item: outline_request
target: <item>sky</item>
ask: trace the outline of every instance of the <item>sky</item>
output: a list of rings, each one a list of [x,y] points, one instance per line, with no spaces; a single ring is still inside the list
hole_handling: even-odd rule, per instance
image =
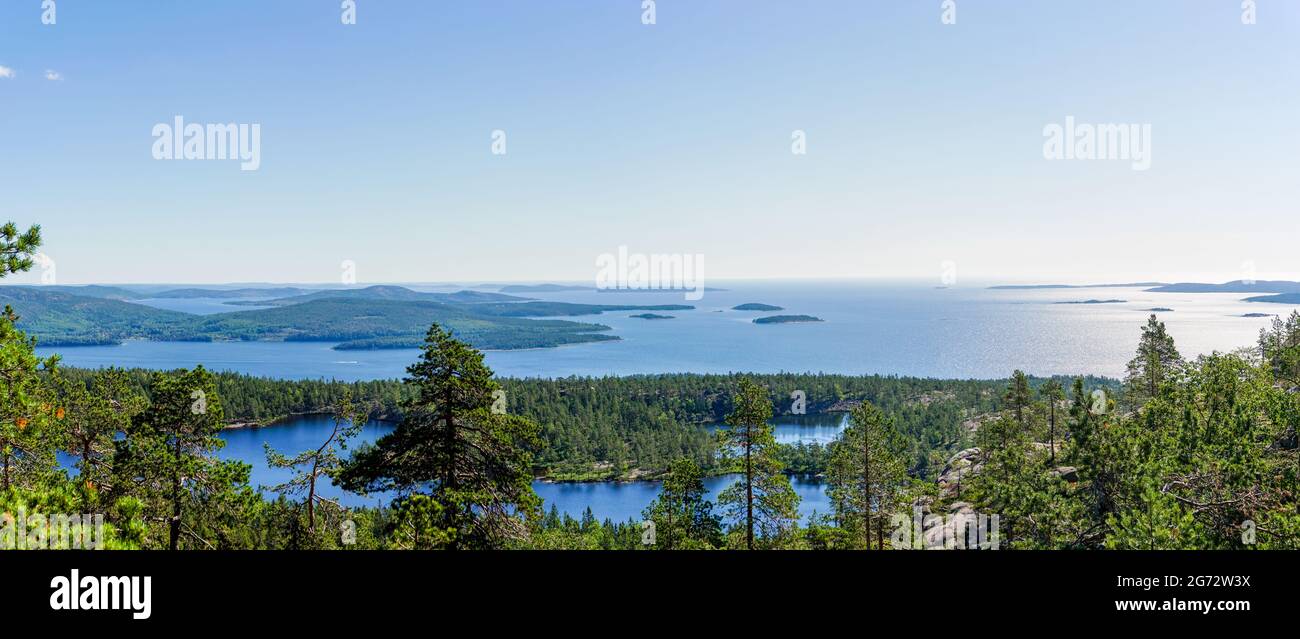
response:
[[[43,24],[41,0],[0,1],[0,221],[40,225],[57,283],[337,282],[346,260],[360,282],[593,280],[603,254],[703,255],[706,278],[898,278],[1062,282],[1300,279],[1300,2],[1257,0],[1253,24],[1243,24],[1242,0],[955,0],[955,23],[941,0],[820,0],[812,2],[657,0],[651,25],[641,0],[356,0],[356,24],[344,24],[341,0],[56,1],[55,24]],[[155,160],[155,124],[257,124],[260,166],[245,172],[237,160]],[[1048,159],[1044,131],[1068,118],[1087,125],[1131,124],[1149,132],[1149,168],[1125,159]],[[36,270],[8,282],[42,281]]]

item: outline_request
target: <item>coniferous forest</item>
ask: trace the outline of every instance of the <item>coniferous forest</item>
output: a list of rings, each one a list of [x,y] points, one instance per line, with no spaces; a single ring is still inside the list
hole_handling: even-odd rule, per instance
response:
[[[1296,549],[1300,544],[1300,312],[1273,321],[1253,346],[1188,359],[1155,315],[1150,316],[1124,378],[1031,378],[1017,369],[1006,380],[956,380],[814,374],[648,375],[594,378],[500,379],[484,364],[483,355],[443,326],[431,325],[404,379],[367,382],[285,381],[204,370],[76,369],[38,356],[14,309],[6,307],[0,329],[0,512],[32,522],[60,513],[103,513],[102,547],[117,549],[885,549],[964,545],[969,521],[995,516],[993,543],[1000,549]],[[218,457],[224,428],[263,426],[302,413],[329,414],[333,424],[308,451],[266,451],[269,465],[292,470],[292,480],[270,488],[250,485],[250,466]],[[639,520],[617,521],[563,515],[537,497],[535,480],[658,480],[661,491]],[[804,413],[848,414],[848,426],[829,445],[777,443],[772,418]],[[22,231],[11,223],[0,229],[3,275],[28,270],[41,239],[39,226]],[[827,487],[831,510],[801,520],[791,476],[815,477]],[[317,493],[326,482],[360,494],[384,491],[397,496],[381,508],[347,508]],[[372,418],[393,422],[396,429],[372,443],[354,443],[358,425]],[[723,473],[737,478],[711,502],[703,480]],[[913,518],[939,524],[911,530]]]

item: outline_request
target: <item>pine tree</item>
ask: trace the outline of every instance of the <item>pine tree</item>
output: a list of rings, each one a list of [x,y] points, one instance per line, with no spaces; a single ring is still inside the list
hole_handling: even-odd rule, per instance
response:
[[[1136,355],[1127,365],[1127,374],[1125,380],[1125,397],[1131,409],[1136,410],[1158,394],[1162,384],[1175,377],[1183,362],[1171,336],[1167,332],[1163,322],[1158,321],[1157,316],[1152,314],[1142,332]]]
[[[22,476],[38,477],[55,469],[55,439],[49,425],[53,416],[45,385],[39,375],[39,370],[53,367],[58,358],[43,359],[35,355],[35,340],[28,337],[14,326],[18,318],[7,305],[0,317],[0,488],[7,489],[16,484]]]
[[[392,490],[407,492],[427,490],[435,508],[423,510],[438,513],[440,533],[425,538],[445,539],[444,548],[500,548],[527,536],[528,523],[537,519],[540,501],[532,489],[532,449],[540,445],[538,425],[523,417],[493,412],[494,392],[500,389],[480,353],[434,324],[428,331],[419,361],[409,367],[404,383],[414,389],[416,397],[403,406],[404,416],[395,431],[372,444],[358,449],[339,475],[339,484],[353,493]]]
[[[690,458],[680,458],[672,463],[659,495],[644,511],[643,516],[654,523],[656,534],[656,547],[664,550],[685,549],[710,549],[719,546],[721,542],[720,520],[712,511],[712,504],[706,499],[707,493],[703,480],[704,475],[699,466]]]
[[[0,318],[0,464],[0,486],[7,490],[12,486],[17,472],[23,470],[46,470],[52,465],[53,451],[48,434],[43,427],[48,415],[39,409],[43,388],[36,376],[36,369],[52,367],[58,358],[46,360],[34,355],[35,341],[16,329],[17,316],[7,304]],[[39,225],[34,225],[22,234],[12,221],[0,227],[0,277],[30,270],[34,264],[33,256],[42,243]]]
[[[335,408],[333,416],[333,428],[321,445],[313,450],[303,451],[291,458],[272,449],[268,444],[264,444],[268,467],[276,468],[304,469],[296,472],[289,481],[272,487],[271,491],[286,495],[297,495],[305,492],[305,506],[307,513],[309,534],[316,531],[316,501],[322,501],[341,509],[339,504],[318,495],[316,488],[320,476],[337,474],[341,465],[339,450],[347,450],[347,441],[358,433],[363,424],[363,412],[357,410],[349,388]]]
[[[1032,400],[1031,392],[1026,374],[1020,370],[1015,370],[1003,399],[1014,412],[1017,423],[1023,432],[1028,432],[1026,411],[1030,408]]]
[[[1300,311],[1294,311],[1287,319],[1275,318],[1270,327],[1261,330],[1259,341],[1260,352],[1264,362],[1271,370],[1276,380],[1289,390],[1300,386]]]
[[[9,222],[0,227],[0,278],[10,274],[28,271],[33,267],[35,253],[42,243],[40,225],[33,225],[25,232],[20,232],[16,224]]]
[[[864,402],[852,409],[849,425],[832,445],[830,462],[827,470],[828,492],[841,527],[855,532],[862,539],[864,548],[871,548],[874,522],[877,548],[884,550],[885,526],[896,504],[901,485],[907,479],[903,451],[904,444],[893,420],[869,402]]]
[[[784,473],[777,455],[777,447],[772,427],[768,422],[772,415],[772,405],[765,389],[747,378],[742,377],[732,398],[733,410],[725,419],[726,427],[719,431],[720,446],[725,462],[737,466],[742,477],[722,492],[717,499],[731,520],[744,531],[745,548],[754,550],[756,530],[770,545],[789,530],[797,519],[798,497]]]
[[[60,448],[77,459],[76,465],[81,483],[88,495],[111,490],[112,456],[116,434],[128,430],[133,419],[145,409],[147,401],[132,389],[124,370],[116,368],[109,368],[95,372],[87,384],[78,379],[71,379],[58,370],[51,377],[55,421],[60,427],[61,442]]]
[[[184,538],[197,547],[216,548],[225,545],[208,538],[224,534],[233,526],[239,526],[240,511],[252,494],[247,485],[249,469],[247,464],[216,459],[215,452],[225,445],[218,435],[224,424],[224,413],[213,375],[201,366],[194,369],[154,374],[149,385],[150,406],[134,418],[123,439],[117,441],[113,459],[115,494],[137,496],[144,502],[151,521],[167,523],[168,549],[178,550]]]
[[[1040,389],[1040,395],[1048,405],[1049,425],[1049,464],[1055,467],[1056,459],[1056,443],[1055,439],[1057,420],[1057,407],[1060,401],[1065,398],[1063,387],[1057,379],[1049,379]]]

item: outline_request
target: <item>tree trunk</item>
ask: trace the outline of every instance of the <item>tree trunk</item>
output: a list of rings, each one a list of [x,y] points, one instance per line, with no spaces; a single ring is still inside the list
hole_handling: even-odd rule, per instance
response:
[[[173,468],[172,479],[172,492],[173,512],[169,527],[169,548],[174,551],[178,549],[181,519],[180,482],[179,470],[180,450],[179,434],[173,449],[174,458],[173,463],[177,465]]]
[[[444,444],[446,452],[446,464],[443,471],[442,486],[442,491],[445,497],[448,491],[454,491],[456,486],[456,473],[455,434],[450,393],[443,398]],[[444,527],[452,531],[452,538],[449,548],[454,550],[459,548],[459,530],[453,530],[456,521],[454,512],[448,499],[443,498],[444,514]]]
[[[751,427],[747,427],[746,455],[746,482],[747,504],[747,550],[753,550],[753,534],[754,530],[753,519],[753,482],[752,459],[753,433]]]
[[[864,424],[863,428],[864,476],[864,491],[863,514],[865,549],[870,549],[871,533],[871,502],[872,494],[870,478],[870,450],[869,435]]]
[[[314,513],[314,507],[315,487],[316,483],[319,458],[313,459],[312,472],[309,479],[309,492],[307,500],[307,507],[309,520],[308,533],[314,533],[315,522]]]
[[[665,491],[668,527],[667,534],[667,540],[666,549],[671,550],[672,548],[672,530],[673,532],[672,506],[671,491]]]
[[[1055,399],[1049,397],[1050,411],[1049,446],[1050,463],[1054,468],[1055,464],[1055,452],[1054,437],[1056,418],[1056,403]]]

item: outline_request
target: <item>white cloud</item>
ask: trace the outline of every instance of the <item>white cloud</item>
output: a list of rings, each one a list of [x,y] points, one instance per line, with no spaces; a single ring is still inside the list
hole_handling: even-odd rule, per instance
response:
[[[45,72],[45,77],[47,80],[54,81],[62,80],[61,74],[53,70],[48,70],[48,68]]]
[[[13,78],[16,74],[13,69],[4,66],[0,66],[0,78]]]

